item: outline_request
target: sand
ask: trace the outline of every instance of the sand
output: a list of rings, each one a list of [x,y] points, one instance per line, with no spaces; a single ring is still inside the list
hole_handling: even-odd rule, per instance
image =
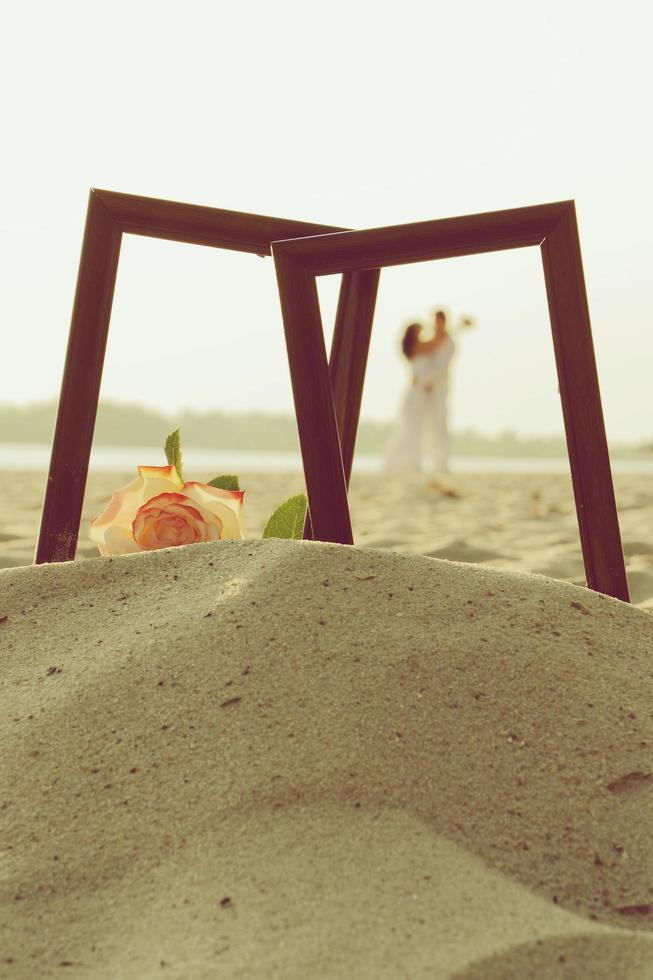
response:
[[[351,511],[357,545],[476,563],[489,567],[542,574],[583,585],[585,580],[570,479],[561,475],[457,474],[435,483],[426,476],[354,474],[351,491]],[[653,498],[649,476],[617,475],[615,482],[632,603],[653,610]],[[45,473],[6,474],[0,484],[0,568],[32,563],[45,483]],[[245,509],[248,534],[259,538],[266,520],[275,507],[288,496],[304,489],[300,474],[241,474],[241,486],[246,490]],[[88,538],[88,522],[105,508],[113,489],[133,480],[135,472],[112,474],[94,473],[89,480],[78,553],[81,559],[98,555]],[[192,478],[209,479],[215,474],[192,473]]]
[[[453,978],[497,980],[532,977],[646,980],[653,977],[653,618],[645,611],[551,578],[394,552],[301,542],[247,541],[199,545],[148,554],[0,571],[2,797],[1,976],[149,980],[155,978]],[[460,522],[450,538],[481,548],[486,540],[467,535]],[[439,495],[437,507],[452,508],[465,501]],[[518,512],[522,524],[546,519]]]

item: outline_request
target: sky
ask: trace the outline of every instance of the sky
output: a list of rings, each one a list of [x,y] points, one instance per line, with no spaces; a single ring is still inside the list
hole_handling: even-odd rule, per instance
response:
[[[0,81],[4,94],[0,224],[2,371],[0,402],[26,404],[58,396],[89,190],[93,187],[360,229],[575,198],[606,427],[613,442],[653,439],[653,223],[650,53],[644,1],[609,6],[577,0],[377,3],[336,0],[324,6],[284,0],[262,3],[187,2],[26,3],[5,6],[0,25]],[[127,235],[123,241],[101,397],[148,405],[173,416],[182,409],[293,412],[292,396],[272,259]],[[471,313],[477,326],[460,338],[450,386],[453,429],[472,427],[492,435],[509,428],[529,436],[560,433],[562,424],[539,249],[521,250],[387,269],[382,273],[363,403],[363,418],[393,418],[408,376],[397,347],[403,325],[444,306],[454,319]],[[326,340],[330,342],[339,277],[324,277],[319,285]]]

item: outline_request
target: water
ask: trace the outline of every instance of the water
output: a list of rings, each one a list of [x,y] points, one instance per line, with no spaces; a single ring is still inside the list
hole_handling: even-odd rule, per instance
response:
[[[206,450],[189,448],[184,451],[184,461],[187,472],[212,473],[269,473],[302,472],[302,462],[299,452],[255,450]],[[569,474],[569,462],[563,457],[453,456],[450,462],[451,473],[481,472],[490,473],[550,473]],[[135,472],[137,465],[164,465],[165,459],[161,447],[120,447],[100,446],[93,449],[91,457],[91,470],[98,472]],[[48,471],[50,457],[50,446],[38,444],[0,443],[0,471]],[[612,459],[613,473],[653,474],[653,458]],[[361,473],[381,473],[381,458],[378,454],[356,454],[354,470]]]

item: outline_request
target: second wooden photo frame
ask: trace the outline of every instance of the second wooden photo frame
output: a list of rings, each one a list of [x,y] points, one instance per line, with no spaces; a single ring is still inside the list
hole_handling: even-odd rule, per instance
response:
[[[629,602],[629,596],[597,375],[574,202],[563,202],[372,229],[275,241],[271,246],[276,266],[313,534],[316,539],[351,544],[353,536],[347,497],[379,272],[384,267],[531,246],[541,248],[560,394],[582,550],[588,587]],[[334,335],[331,369],[332,392],[324,345],[316,281],[317,276],[337,273],[361,274],[356,305],[367,314],[362,318],[339,316]],[[335,398],[337,419],[331,407]]]

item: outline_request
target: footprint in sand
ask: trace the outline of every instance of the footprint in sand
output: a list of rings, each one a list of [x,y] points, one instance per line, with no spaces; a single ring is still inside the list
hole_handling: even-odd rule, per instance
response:
[[[635,604],[641,603],[648,600],[653,600],[653,572],[647,565],[646,567],[634,565],[627,567],[627,577],[631,602]]]
[[[513,560],[513,556],[482,548],[469,543],[462,539],[454,539],[444,547],[423,553],[426,557],[444,559],[461,562],[476,563],[501,559]]]
[[[369,547],[379,549],[391,549],[406,550],[406,544],[405,540],[394,539],[390,538],[381,538],[377,539],[369,538],[364,543],[366,547]],[[364,530],[362,534],[366,533]]]
[[[529,570],[534,573],[557,579],[582,579],[584,583],[584,567],[582,558],[565,558],[561,556],[558,560],[529,567]]]
[[[32,558],[30,557],[18,555],[0,555],[0,568],[10,568],[17,567],[29,564],[32,564]]]
[[[96,545],[82,545],[77,547],[76,556],[80,558],[94,558],[99,557],[99,553],[98,549]]]
[[[624,555],[627,557],[631,557],[637,555],[649,555],[653,554],[653,543],[650,541],[647,542],[639,540],[624,540],[622,543]]]
[[[508,977],[552,977],[557,976],[591,977],[595,980],[612,980],[617,977],[645,979],[651,973],[641,972],[641,965],[650,962],[653,945],[647,936],[618,936],[616,929],[612,934],[602,935],[587,934],[580,922],[577,934],[555,935],[510,947],[492,956],[478,959],[467,967],[450,976],[450,980],[504,980]]]

